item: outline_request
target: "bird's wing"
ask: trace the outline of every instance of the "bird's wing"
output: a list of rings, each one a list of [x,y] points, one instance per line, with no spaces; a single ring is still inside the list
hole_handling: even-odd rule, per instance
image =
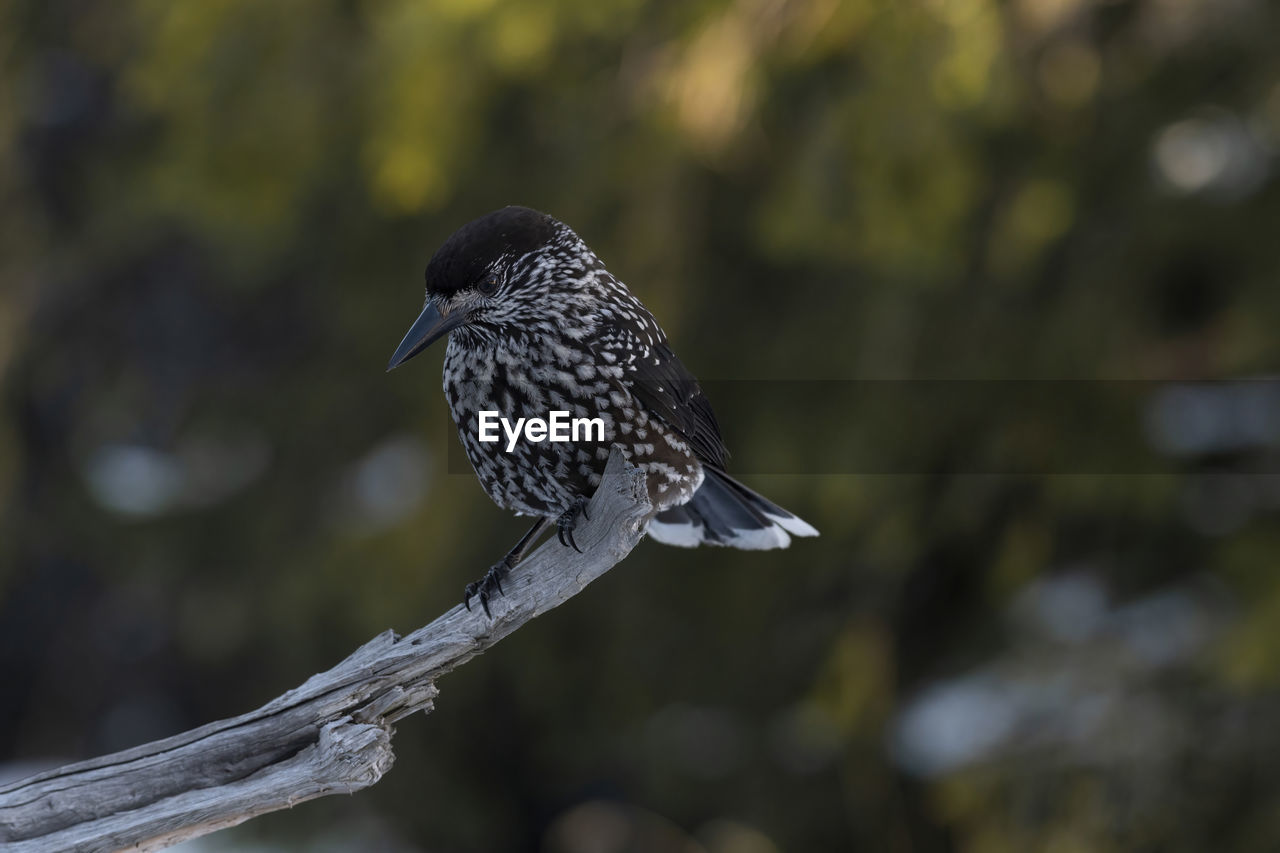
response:
[[[712,408],[693,375],[688,371],[668,345],[660,329],[653,323],[654,333],[641,334],[620,323],[603,325],[586,343],[596,357],[597,364],[606,367],[602,372],[683,437],[699,458],[720,468],[724,468],[728,455]]]

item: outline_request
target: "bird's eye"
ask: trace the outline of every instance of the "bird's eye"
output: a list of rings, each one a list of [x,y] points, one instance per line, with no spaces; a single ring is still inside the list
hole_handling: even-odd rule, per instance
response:
[[[480,281],[477,288],[480,293],[487,296],[492,296],[498,288],[498,281],[496,277],[489,277]]]

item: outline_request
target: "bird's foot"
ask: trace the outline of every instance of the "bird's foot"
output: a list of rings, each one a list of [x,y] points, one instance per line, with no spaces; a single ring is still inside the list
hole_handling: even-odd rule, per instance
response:
[[[467,584],[464,590],[464,606],[470,611],[470,600],[474,597],[478,597],[483,610],[486,616],[491,616],[489,601],[495,594],[504,595],[500,581],[511,571],[511,566],[507,558],[504,559],[494,564],[480,580]]]
[[[590,499],[583,496],[578,496],[568,510],[561,514],[557,520],[559,542],[563,545],[573,547],[578,553],[582,553],[573,538],[573,530],[576,528],[579,516],[590,521],[585,508]]]

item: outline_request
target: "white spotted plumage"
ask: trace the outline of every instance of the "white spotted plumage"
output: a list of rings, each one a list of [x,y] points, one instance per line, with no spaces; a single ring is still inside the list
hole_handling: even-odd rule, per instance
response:
[[[557,518],[595,492],[611,449],[615,444],[644,472],[656,514],[648,529],[655,539],[677,545],[718,544],[746,548],[786,547],[791,535],[817,535],[813,527],[727,476],[724,469],[727,456],[710,406],[694,379],[676,357],[656,319],[570,228],[546,215],[523,208],[505,208],[459,229],[435,255],[428,269],[428,302],[443,316],[464,318],[452,326],[444,362],[444,391],[465,452],[487,494],[498,505],[521,514]],[[496,411],[507,420],[548,416],[554,410],[568,410],[570,418],[600,418],[604,424],[604,441],[552,442],[480,442],[478,418],[481,411]]]

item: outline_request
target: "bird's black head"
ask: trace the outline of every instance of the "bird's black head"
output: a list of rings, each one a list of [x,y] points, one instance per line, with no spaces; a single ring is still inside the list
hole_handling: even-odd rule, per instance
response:
[[[525,207],[508,206],[479,218],[463,226],[453,233],[431,258],[426,271],[427,297],[451,297],[461,291],[473,289],[483,292],[499,282],[490,281],[504,273],[510,261],[533,253],[551,243],[562,225],[551,216]]]
[[[570,228],[547,214],[520,206],[508,206],[472,221],[454,232],[431,258],[426,271],[426,305],[392,357],[388,370],[404,362],[456,328],[478,333],[499,334],[502,329],[534,323],[558,302],[548,298],[554,291],[571,294],[583,271],[596,262],[593,254]]]

